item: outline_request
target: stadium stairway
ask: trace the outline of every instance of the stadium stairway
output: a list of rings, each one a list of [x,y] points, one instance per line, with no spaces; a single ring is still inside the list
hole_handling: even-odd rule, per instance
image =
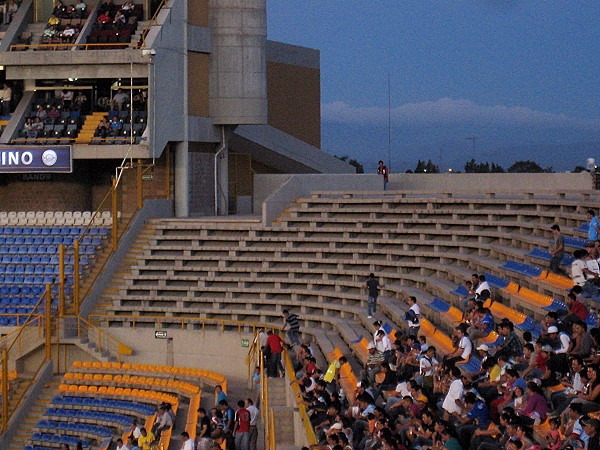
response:
[[[273,411],[276,418],[274,426],[275,426],[276,445],[277,449],[295,449],[294,424],[294,408],[288,406],[288,398],[285,378],[268,378],[269,398],[269,404]]]
[[[61,377],[56,375],[45,387],[40,393],[33,406],[28,412],[22,423],[22,424],[6,450],[23,450],[23,449],[32,435],[32,431],[38,422],[38,421],[42,419],[48,405],[56,393]]]
[[[86,116],[85,121],[75,141],[75,144],[89,144],[95,132],[98,125],[102,119],[107,113],[105,112],[94,112],[91,114]]]

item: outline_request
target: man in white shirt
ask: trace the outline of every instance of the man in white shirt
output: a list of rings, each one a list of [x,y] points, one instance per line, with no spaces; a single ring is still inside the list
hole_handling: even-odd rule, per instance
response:
[[[384,354],[387,358],[388,354],[392,351],[392,348],[390,340],[383,330],[377,330],[374,341],[375,346],[378,351]]]
[[[194,440],[190,438],[189,434],[185,431],[181,433],[182,439],[183,444],[182,445],[181,450],[195,450],[194,447]]]
[[[452,367],[451,372],[454,379],[449,386],[448,392],[443,402],[442,407],[444,410],[444,419],[449,421],[449,416],[455,414],[461,414],[462,410],[462,405],[461,401],[463,396],[463,392],[464,386],[461,377],[461,371],[456,367]]]
[[[417,337],[420,328],[421,322],[421,318],[420,307],[418,306],[416,297],[411,296],[408,301],[409,307],[408,334],[410,336]]]
[[[484,275],[480,275],[479,278],[479,283],[476,288],[475,292],[478,298],[481,297],[482,291],[486,290],[491,293],[491,288]]]
[[[469,339],[466,334],[468,326],[465,322],[455,328],[455,337],[459,340],[457,348],[452,352],[447,354],[444,361],[446,366],[454,366],[457,362],[466,361],[469,359],[472,352],[472,343]]]
[[[554,342],[553,347],[556,354],[567,353],[571,342],[570,338],[567,334],[562,332],[560,334],[557,326],[549,326],[547,332],[548,330],[548,335],[550,339]]]
[[[158,411],[157,420],[154,425],[152,431],[155,435],[158,440],[162,432],[172,427],[173,423],[172,417],[169,413],[166,408],[161,406]]]
[[[257,441],[258,435],[257,424],[259,417],[259,411],[257,407],[253,403],[252,399],[248,398],[246,401],[246,408],[250,413],[250,429],[249,446],[249,450],[257,450]]]
[[[130,448],[126,445],[124,444],[122,439],[120,438],[116,441],[117,445],[116,449],[119,450],[130,450]]]

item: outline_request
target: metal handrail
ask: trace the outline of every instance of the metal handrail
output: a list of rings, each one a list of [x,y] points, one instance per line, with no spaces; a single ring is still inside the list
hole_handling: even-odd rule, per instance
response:
[[[64,318],[72,318],[77,320],[77,335],[79,337],[87,331],[91,330],[97,334],[96,345],[99,351],[102,351],[107,348],[117,355],[119,362],[121,362],[121,355],[130,355],[133,353],[132,349],[114,337],[79,316],[67,316]],[[69,321],[63,321],[63,328],[67,322]],[[87,333],[88,340],[91,336]]]
[[[204,331],[204,327],[207,323],[220,325],[223,332],[226,326],[237,327],[239,334],[243,327],[252,327],[253,332],[258,328],[265,328],[273,330],[279,330],[282,328],[276,325],[258,322],[241,321],[228,319],[198,318],[188,318],[184,317],[178,318],[174,317],[139,315],[123,315],[101,314],[93,314],[88,316],[89,322],[99,324],[103,323],[108,324],[109,321],[117,319],[131,322],[132,328],[136,328],[136,321],[143,322],[151,321],[156,323],[160,329],[162,321],[167,321],[172,324],[175,321],[180,322],[182,329],[186,329],[186,325],[192,323],[201,323],[203,326],[202,331]]]
[[[149,21],[145,29],[143,30],[141,38],[138,43],[137,48],[141,48],[145,47],[146,43],[146,38],[149,32],[151,27],[158,24],[157,19],[158,15],[162,10],[163,6],[167,3],[168,0],[161,0],[161,1],[155,12],[152,17]]]
[[[309,446],[318,444],[313,427],[308,416],[306,405],[299,400],[300,388],[297,382],[292,383],[292,388],[294,392],[296,402],[301,419],[304,426],[307,439]],[[289,374],[290,378],[294,376],[295,373],[288,350],[284,347],[283,355],[285,360],[286,374]]]
[[[119,46],[122,47],[126,47],[139,48],[139,43],[129,42],[127,43],[86,43],[74,44],[70,43],[42,44],[14,44],[10,46],[10,51],[20,48],[53,48],[53,52],[59,47],[85,47],[85,50],[95,47],[115,47]]]

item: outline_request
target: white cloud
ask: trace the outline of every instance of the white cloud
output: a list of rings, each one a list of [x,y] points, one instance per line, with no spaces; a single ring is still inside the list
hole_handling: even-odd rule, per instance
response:
[[[489,106],[477,104],[470,100],[462,99],[441,98],[437,100],[417,103],[407,103],[392,109],[391,117],[394,124],[411,124],[424,126],[439,124],[467,124],[505,126],[522,126],[588,128],[600,127],[600,119],[583,119],[570,117],[564,114],[556,114],[533,110],[525,107],[509,107],[501,105]],[[356,107],[340,101],[322,104],[322,116],[324,121],[365,125],[387,125],[388,115],[388,108],[370,107]]]

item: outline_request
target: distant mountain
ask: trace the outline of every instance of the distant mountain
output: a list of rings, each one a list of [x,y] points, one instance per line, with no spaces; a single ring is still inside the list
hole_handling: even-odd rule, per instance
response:
[[[471,126],[457,126],[442,125],[436,126],[402,128],[393,126],[391,133],[392,150],[391,167],[393,172],[403,172],[408,169],[414,169],[418,159],[425,160],[431,159],[443,170],[450,168],[462,170],[466,161],[474,157],[478,161],[496,162],[506,168],[517,160],[534,160],[543,168],[552,166],[555,171],[571,170],[578,165],[585,165],[587,158],[594,157],[600,164],[600,130],[582,130],[563,128],[551,128]],[[366,172],[375,171],[378,160],[382,159],[388,162],[388,130],[386,126],[359,126],[351,124],[324,122],[322,128],[322,149],[337,156],[348,155],[363,164]],[[468,140],[469,137],[477,137],[476,141]]]

